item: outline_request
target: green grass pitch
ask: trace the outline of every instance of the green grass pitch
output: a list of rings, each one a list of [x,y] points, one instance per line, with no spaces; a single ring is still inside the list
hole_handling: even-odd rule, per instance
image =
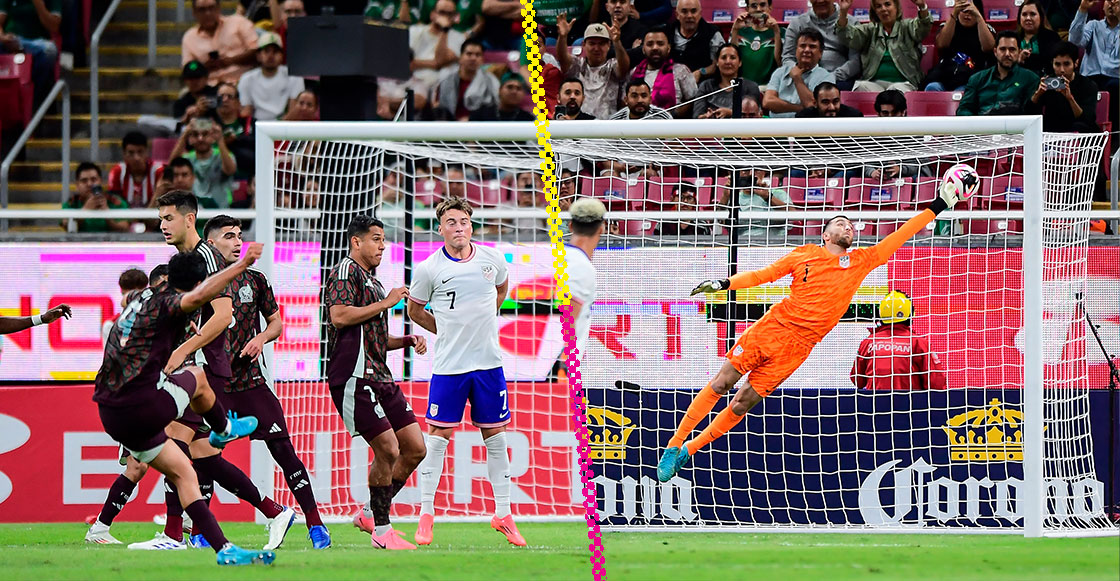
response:
[[[764,579],[777,581],[870,579],[982,581],[1120,580],[1120,541],[1116,537],[1081,539],[1031,539],[1010,535],[736,534],[605,533],[607,579],[615,580]],[[83,524],[0,525],[0,569],[5,581],[29,579],[188,579],[192,580],[251,579],[314,581],[322,579],[410,579],[483,579],[493,581],[516,579],[592,579],[583,523],[523,523],[518,525],[531,546],[515,549],[485,523],[436,523],[434,545],[417,551],[388,553],[370,548],[368,538],[348,524],[331,524],[334,545],[329,551],[311,551],[303,525],[294,526],[273,567],[217,568],[212,551],[138,552],[119,546],[85,546]],[[267,540],[262,526],[234,523],[224,525],[229,538],[245,546],[258,546]],[[112,530],[121,541],[148,540],[158,527],[149,523],[117,523]],[[404,522],[397,527],[411,537],[416,525]]]

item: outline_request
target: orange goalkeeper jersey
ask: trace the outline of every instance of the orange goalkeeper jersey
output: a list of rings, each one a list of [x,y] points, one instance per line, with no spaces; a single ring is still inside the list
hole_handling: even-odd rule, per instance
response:
[[[770,265],[758,270],[738,274],[730,278],[730,290],[748,288],[775,281],[787,275],[792,275],[791,294],[768,311],[758,323],[772,322],[792,330],[807,340],[817,343],[833,328],[848,309],[852,298],[868,273],[882,264],[911,237],[923,229],[936,216],[931,210],[924,210],[873,247],[857,249],[840,256],[834,255],[820,245],[806,245],[799,247]]]

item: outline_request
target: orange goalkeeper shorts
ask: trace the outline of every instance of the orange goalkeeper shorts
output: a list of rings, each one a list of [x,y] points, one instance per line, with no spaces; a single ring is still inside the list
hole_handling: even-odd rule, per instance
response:
[[[794,332],[774,322],[767,321],[754,324],[741,336],[726,357],[736,370],[745,375],[749,374],[748,380],[753,389],[762,397],[770,395],[776,388],[793,374],[808,357],[815,345],[806,341]]]

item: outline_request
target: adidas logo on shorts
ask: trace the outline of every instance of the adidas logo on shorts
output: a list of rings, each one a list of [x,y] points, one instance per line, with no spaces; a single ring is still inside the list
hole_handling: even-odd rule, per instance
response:
[[[279,433],[283,430],[279,427],[277,423],[273,423],[269,430],[269,433]]]

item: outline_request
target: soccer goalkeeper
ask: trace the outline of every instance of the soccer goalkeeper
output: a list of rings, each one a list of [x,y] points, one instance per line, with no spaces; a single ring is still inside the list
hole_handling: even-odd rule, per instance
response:
[[[886,262],[906,241],[926,227],[940,212],[952,208],[962,197],[960,190],[947,181],[940,189],[940,197],[929,206],[875,246],[848,251],[853,241],[853,224],[843,216],[834,217],[826,223],[822,234],[823,244],[801,246],[772,264],[759,270],[737,274],[729,279],[704,281],[691,294],[748,288],[775,281],[792,274],[791,295],[776,305],[738,339],[719,372],[694,399],[659,461],[657,472],[660,482],[669,481],[697,451],[723,435],[742,420],[746,413],[796,371],[814,347],[836,324],[848,309],[852,298],[868,273]],[[720,412],[699,436],[685,443],[696,425],[709,414],[720,397],[727,394],[749,372],[749,378],[735,394],[729,406]]]

